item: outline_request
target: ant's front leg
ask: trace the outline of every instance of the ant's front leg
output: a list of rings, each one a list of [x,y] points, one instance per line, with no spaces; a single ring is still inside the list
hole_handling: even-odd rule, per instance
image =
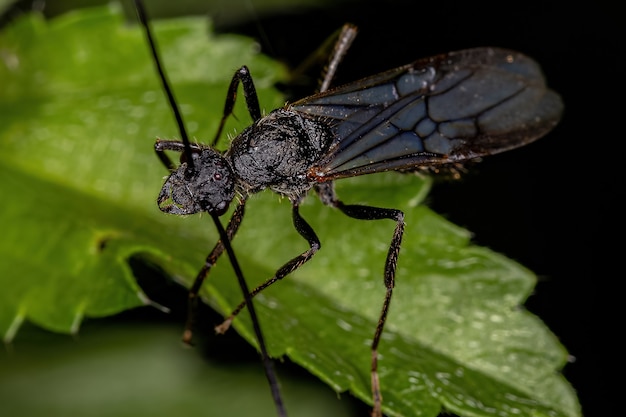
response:
[[[165,152],[167,150],[175,151],[181,153],[181,155],[185,155],[185,151],[186,147],[184,143],[179,141],[169,140],[164,140],[158,139],[155,143],[154,148],[157,155],[159,159],[162,163],[168,170],[172,171],[176,170],[177,167]],[[192,153],[197,153],[201,152],[201,146],[197,144],[190,144],[189,146]]]
[[[188,298],[188,311],[187,320],[183,336],[183,341],[188,344],[192,344],[191,343],[197,310],[199,294],[200,290],[212,267],[223,252],[225,248],[223,243],[220,239],[209,254],[206,259],[204,264],[198,273],[189,291]],[[233,213],[226,228],[226,233],[229,241],[231,243],[243,219],[245,208],[246,199],[242,198],[239,202]]]

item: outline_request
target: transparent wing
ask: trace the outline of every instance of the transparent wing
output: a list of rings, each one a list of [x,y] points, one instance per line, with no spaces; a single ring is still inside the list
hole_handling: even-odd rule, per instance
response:
[[[554,127],[560,118],[563,106],[560,96],[548,89],[538,64],[531,59],[517,52],[494,48],[475,48],[432,57],[300,100],[290,105],[290,109],[330,125],[335,136],[335,141],[323,159],[311,169],[310,175],[321,181],[388,170],[411,170],[419,167],[453,163],[500,152],[527,144],[544,135]]]

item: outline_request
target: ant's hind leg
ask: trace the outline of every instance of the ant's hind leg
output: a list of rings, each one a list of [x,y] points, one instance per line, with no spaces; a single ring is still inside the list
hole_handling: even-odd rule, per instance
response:
[[[384,283],[386,291],[381,311],[371,345],[371,385],[374,407],[372,413],[372,417],[382,417],[381,407],[382,403],[382,398],[378,373],[378,346],[382,336],[388,313],[395,284],[395,277],[398,258],[405,226],[404,219],[404,214],[401,210],[358,205],[346,205],[337,198],[333,188],[333,182],[316,185],[315,189],[324,204],[337,208],[350,217],[363,220],[370,220],[389,219],[394,220],[396,224],[386,259],[384,271]]]

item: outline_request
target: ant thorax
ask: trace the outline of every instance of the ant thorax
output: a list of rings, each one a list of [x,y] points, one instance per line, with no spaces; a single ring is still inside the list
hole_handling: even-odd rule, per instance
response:
[[[237,177],[242,182],[241,187],[249,192],[257,192],[268,187],[277,193],[290,197],[294,197],[306,193],[314,184],[307,176],[308,169],[321,159],[334,139],[329,126],[299,113],[283,109],[278,109],[254,123],[233,140],[230,150],[225,155],[230,161]]]

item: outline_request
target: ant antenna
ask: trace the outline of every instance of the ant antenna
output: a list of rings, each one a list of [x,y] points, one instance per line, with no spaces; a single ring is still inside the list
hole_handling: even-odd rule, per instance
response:
[[[184,151],[187,161],[188,171],[194,171],[194,163],[190,143],[182,117],[178,105],[164,71],[157,50],[156,43],[153,38],[149,25],[147,15],[145,9],[141,0],[134,0],[135,7],[139,21],[144,28],[144,31],[149,44],[155,66],[162,84],[162,86],[167,96],[168,102],[176,120],[184,147]]]
[[[252,302],[252,298],[248,287],[227,234],[216,214],[210,213],[235,273],[240,287],[244,295],[244,299],[250,315],[254,331],[259,347],[266,376],[279,417],[287,417],[286,411],[280,391],[278,380],[261,331],[259,320]],[[169,104],[174,114],[181,136],[187,161],[188,172],[195,170],[191,147],[180,111],[162,66],[148,22],[147,16],[141,0],[134,0],[138,18],[143,27],[150,46],[151,53],[164,90],[165,90]]]
[[[270,388],[278,413],[279,417],[285,417],[287,416],[280,392],[279,384],[277,379],[273,364],[269,356],[256,312],[252,302],[252,297],[229,240],[228,236],[217,215],[211,214],[222,241],[238,280],[240,286],[244,294],[244,300],[249,312],[257,340],[258,341],[266,376],[269,382]]]

